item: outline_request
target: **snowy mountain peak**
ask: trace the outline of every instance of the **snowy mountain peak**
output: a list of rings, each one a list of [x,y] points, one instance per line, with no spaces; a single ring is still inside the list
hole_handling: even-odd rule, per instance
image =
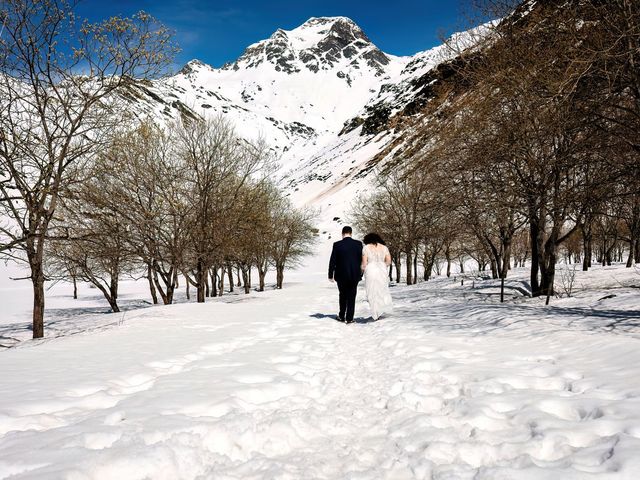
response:
[[[300,26],[292,30],[277,29],[269,38],[249,46],[236,62],[226,65],[222,68],[235,70],[257,68],[262,65],[272,65],[276,71],[290,74],[299,72],[305,69],[315,73],[321,70],[334,70],[357,69],[372,70],[376,76],[384,74],[386,65],[390,64],[390,58],[374,45],[355,22],[345,17],[312,17]]]
[[[193,59],[177,74],[157,82],[151,87],[142,84],[132,95],[143,112],[169,118],[179,115],[225,116],[233,123],[240,135],[246,138],[264,137],[280,158],[280,173],[297,203],[316,203],[333,197],[322,192],[357,188],[380,159],[376,155],[397,139],[397,133],[389,127],[392,116],[418,111],[428,99],[428,85],[436,76],[430,72],[448,58],[445,47],[437,47],[410,57],[387,55],[376,47],[356,23],[346,17],[312,17],[293,29],[276,29],[270,37],[247,47],[239,59],[220,68],[215,68]],[[329,200],[337,218],[343,215],[342,202]],[[371,135],[383,133],[378,142],[369,142]]]
[[[357,24],[347,17],[311,17],[301,25],[289,32],[294,38],[297,37],[301,39],[308,39],[313,41],[315,36],[316,43],[329,36],[338,36],[347,39],[363,38],[366,42],[371,43]]]
[[[349,24],[357,28],[359,28],[353,20],[347,17],[341,16],[334,16],[330,17],[311,17],[298,28],[304,28],[309,26],[320,25],[332,25],[338,23]]]
[[[212,67],[197,59],[192,59],[184,65],[182,69],[178,72],[179,74],[188,75],[196,72],[202,69],[207,69],[212,70]]]

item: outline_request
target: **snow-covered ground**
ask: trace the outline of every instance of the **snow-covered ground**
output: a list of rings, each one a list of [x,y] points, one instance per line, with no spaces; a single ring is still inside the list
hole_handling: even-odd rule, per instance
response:
[[[638,273],[620,266],[578,273],[574,298],[552,299],[550,306],[521,296],[526,272],[516,270],[507,285],[508,303],[499,305],[495,281],[443,277],[414,287],[394,286],[395,313],[371,323],[366,305],[359,302],[356,325],[334,322],[338,291],[325,280],[324,258],[317,258],[299,273],[290,275],[286,290],[235,296],[201,305],[191,303],[129,310],[125,316],[90,312],[69,314],[57,333],[76,333],[88,321],[93,331],[22,344],[0,352],[0,478],[23,479],[383,479],[640,479],[640,294]],[[2,302],[17,295],[4,284],[0,288]],[[50,300],[63,312],[62,290]]]

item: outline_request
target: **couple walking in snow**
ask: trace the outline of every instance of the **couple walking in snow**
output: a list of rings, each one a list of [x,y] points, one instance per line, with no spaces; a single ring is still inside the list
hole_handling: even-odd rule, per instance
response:
[[[372,317],[376,320],[391,308],[391,298],[389,290],[388,267],[391,263],[391,257],[388,249],[378,234],[370,233],[364,237],[364,244],[352,238],[352,228],[346,225],[342,230],[342,240],[334,242],[329,264],[329,280],[337,283],[339,291],[339,308],[338,320],[348,323],[354,322],[355,303],[358,283],[364,277],[366,294]]]

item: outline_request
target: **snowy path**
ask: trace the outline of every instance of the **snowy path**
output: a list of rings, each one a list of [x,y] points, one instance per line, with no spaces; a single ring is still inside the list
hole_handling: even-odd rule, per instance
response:
[[[339,478],[362,479],[637,479],[640,474],[640,350],[637,338],[572,326],[570,308],[557,309],[554,324],[541,320],[536,306],[521,306],[511,311],[433,286],[395,289],[396,314],[379,322],[344,325],[333,320],[337,293],[333,285],[297,285],[281,292],[269,292],[232,303],[188,304],[134,311],[121,326],[87,335],[78,335],[0,352],[0,478],[25,479],[263,479]]]

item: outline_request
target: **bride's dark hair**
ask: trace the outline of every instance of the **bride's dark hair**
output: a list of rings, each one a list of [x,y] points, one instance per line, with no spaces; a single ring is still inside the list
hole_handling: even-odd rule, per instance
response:
[[[363,240],[364,244],[379,244],[386,245],[384,241],[378,234],[374,233],[370,233],[365,236]]]

